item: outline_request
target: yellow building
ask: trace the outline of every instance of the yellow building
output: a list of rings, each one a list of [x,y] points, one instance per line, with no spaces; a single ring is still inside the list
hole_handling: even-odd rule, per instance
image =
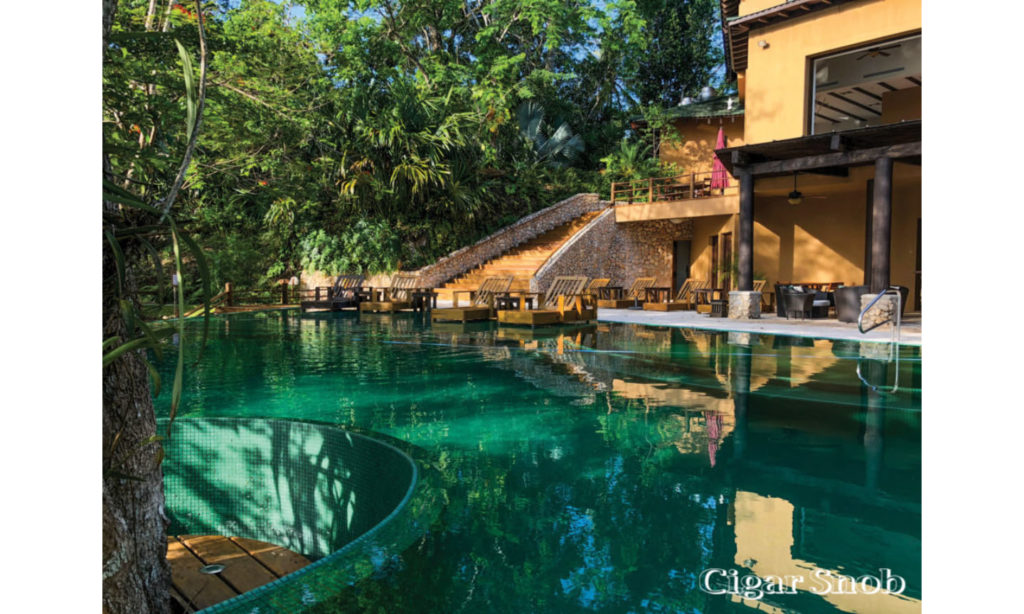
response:
[[[662,219],[691,220],[693,232],[687,262],[690,277],[712,280],[714,286],[750,292],[754,278],[767,279],[766,292],[777,283],[836,283],[869,286],[873,293],[895,284],[909,288],[908,310],[920,310],[921,140],[921,2],[914,0],[720,0],[728,70],[737,78],[738,94],[685,104],[670,111],[684,144],[661,146],[658,156],[686,170],[674,183],[689,186],[680,189],[650,187],[647,198],[635,198],[637,192],[613,194],[619,224]],[[730,174],[728,189],[708,189],[714,144],[721,127],[726,143],[717,153]],[[678,288],[683,265],[673,264],[673,282]]]

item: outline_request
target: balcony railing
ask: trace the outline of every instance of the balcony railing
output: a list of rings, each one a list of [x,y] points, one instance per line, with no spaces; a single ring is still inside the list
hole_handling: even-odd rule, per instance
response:
[[[711,189],[712,177],[712,172],[686,174],[669,177],[644,179],[627,182],[612,182],[611,187],[611,199],[613,203],[646,203],[705,198],[724,194],[725,190],[721,188]]]

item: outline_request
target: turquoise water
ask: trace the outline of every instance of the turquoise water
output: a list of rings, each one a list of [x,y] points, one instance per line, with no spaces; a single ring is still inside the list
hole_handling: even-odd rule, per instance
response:
[[[323,422],[385,434],[421,448],[420,460],[439,476],[434,487],[445,505],[425,536],[318,610],[346,612],[728,612],[756,609],[780,612],[918,612],[921,598],[921,479],[920,349],[901,348],[897,394],[877,394],[860,383],[856,368],[873,383],[894,384],[895,367],[875,359],[885,345],[611,324],[552,331],[498,330],[493,324],[461,325],[424,322],[420,315],[300,314],[279,312],[214,318],[209,343],[199,364],[187,368],[180,416],[290,418]],[[876,590],[872,578],[890,575],[906,582],[900,595]],[[786,594],[760,594],[755,585],[777,576],[789,588]],[[186,337],[186,356],[197,357],[196,334]],[[170,382],[174,357],[167,356],[159,371]],[[159,416],[168,412],[169,394],[155,400]],[[865,580],[856,586],[839,584],[840,575]]]

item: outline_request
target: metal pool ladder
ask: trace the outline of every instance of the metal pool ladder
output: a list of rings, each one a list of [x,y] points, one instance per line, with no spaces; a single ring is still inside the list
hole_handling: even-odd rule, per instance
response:
[[[901,328],[902,297],[898,286],[891,286],[877,295],[860,313],[858,317],[858,330],[863,334],[891,320],[893,323],[892,334],[887,362],[895,362],[895,371],[894,384],[889,393],[896,393],[899,385],[899,344]],[[864,316],[882,297],[893,293],[896,298],[895,318],[878,322],[866,330],[864,328]],[[861,364],[859,360],[856,371],[859,379],[867,386],[878,393],[880,387],[869,384],[861,374]]]

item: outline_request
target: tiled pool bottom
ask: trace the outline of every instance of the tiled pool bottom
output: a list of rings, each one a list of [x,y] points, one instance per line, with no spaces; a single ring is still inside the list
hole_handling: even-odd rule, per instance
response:
[[[187,372],[182,415],[192,417],[250,417],[313,420],[379,432],[418,446],[439,478],[434,487],[445,506],[427,534],[399,556],[383,558],[371,575],[314,608],[318,611],[455,612],[720,612],[753,609],[800,612],[915,612],[920,610],[920,349],[903,347],[900,357],[900,390],[894,395],[875,394],[858,380],[856,367],[873,382],[893,384],[893,365],[862,358],[859,344],[844,341],[607,324],[552,331],[498,330],[492,325],[432,325],[416,315],[270,313],[215,318],[203,362]],[[790,594],[771,594],[748,587],[772,577],[804,578]],[[875,589],[872,578],[889,574],[906,582],[900,595]],[[839,586],[838,576],[862,577],[867,584]],[[195,357],[194,340],[185,340],[188,353]],[[166,414],[167,397],[156,401]]]

